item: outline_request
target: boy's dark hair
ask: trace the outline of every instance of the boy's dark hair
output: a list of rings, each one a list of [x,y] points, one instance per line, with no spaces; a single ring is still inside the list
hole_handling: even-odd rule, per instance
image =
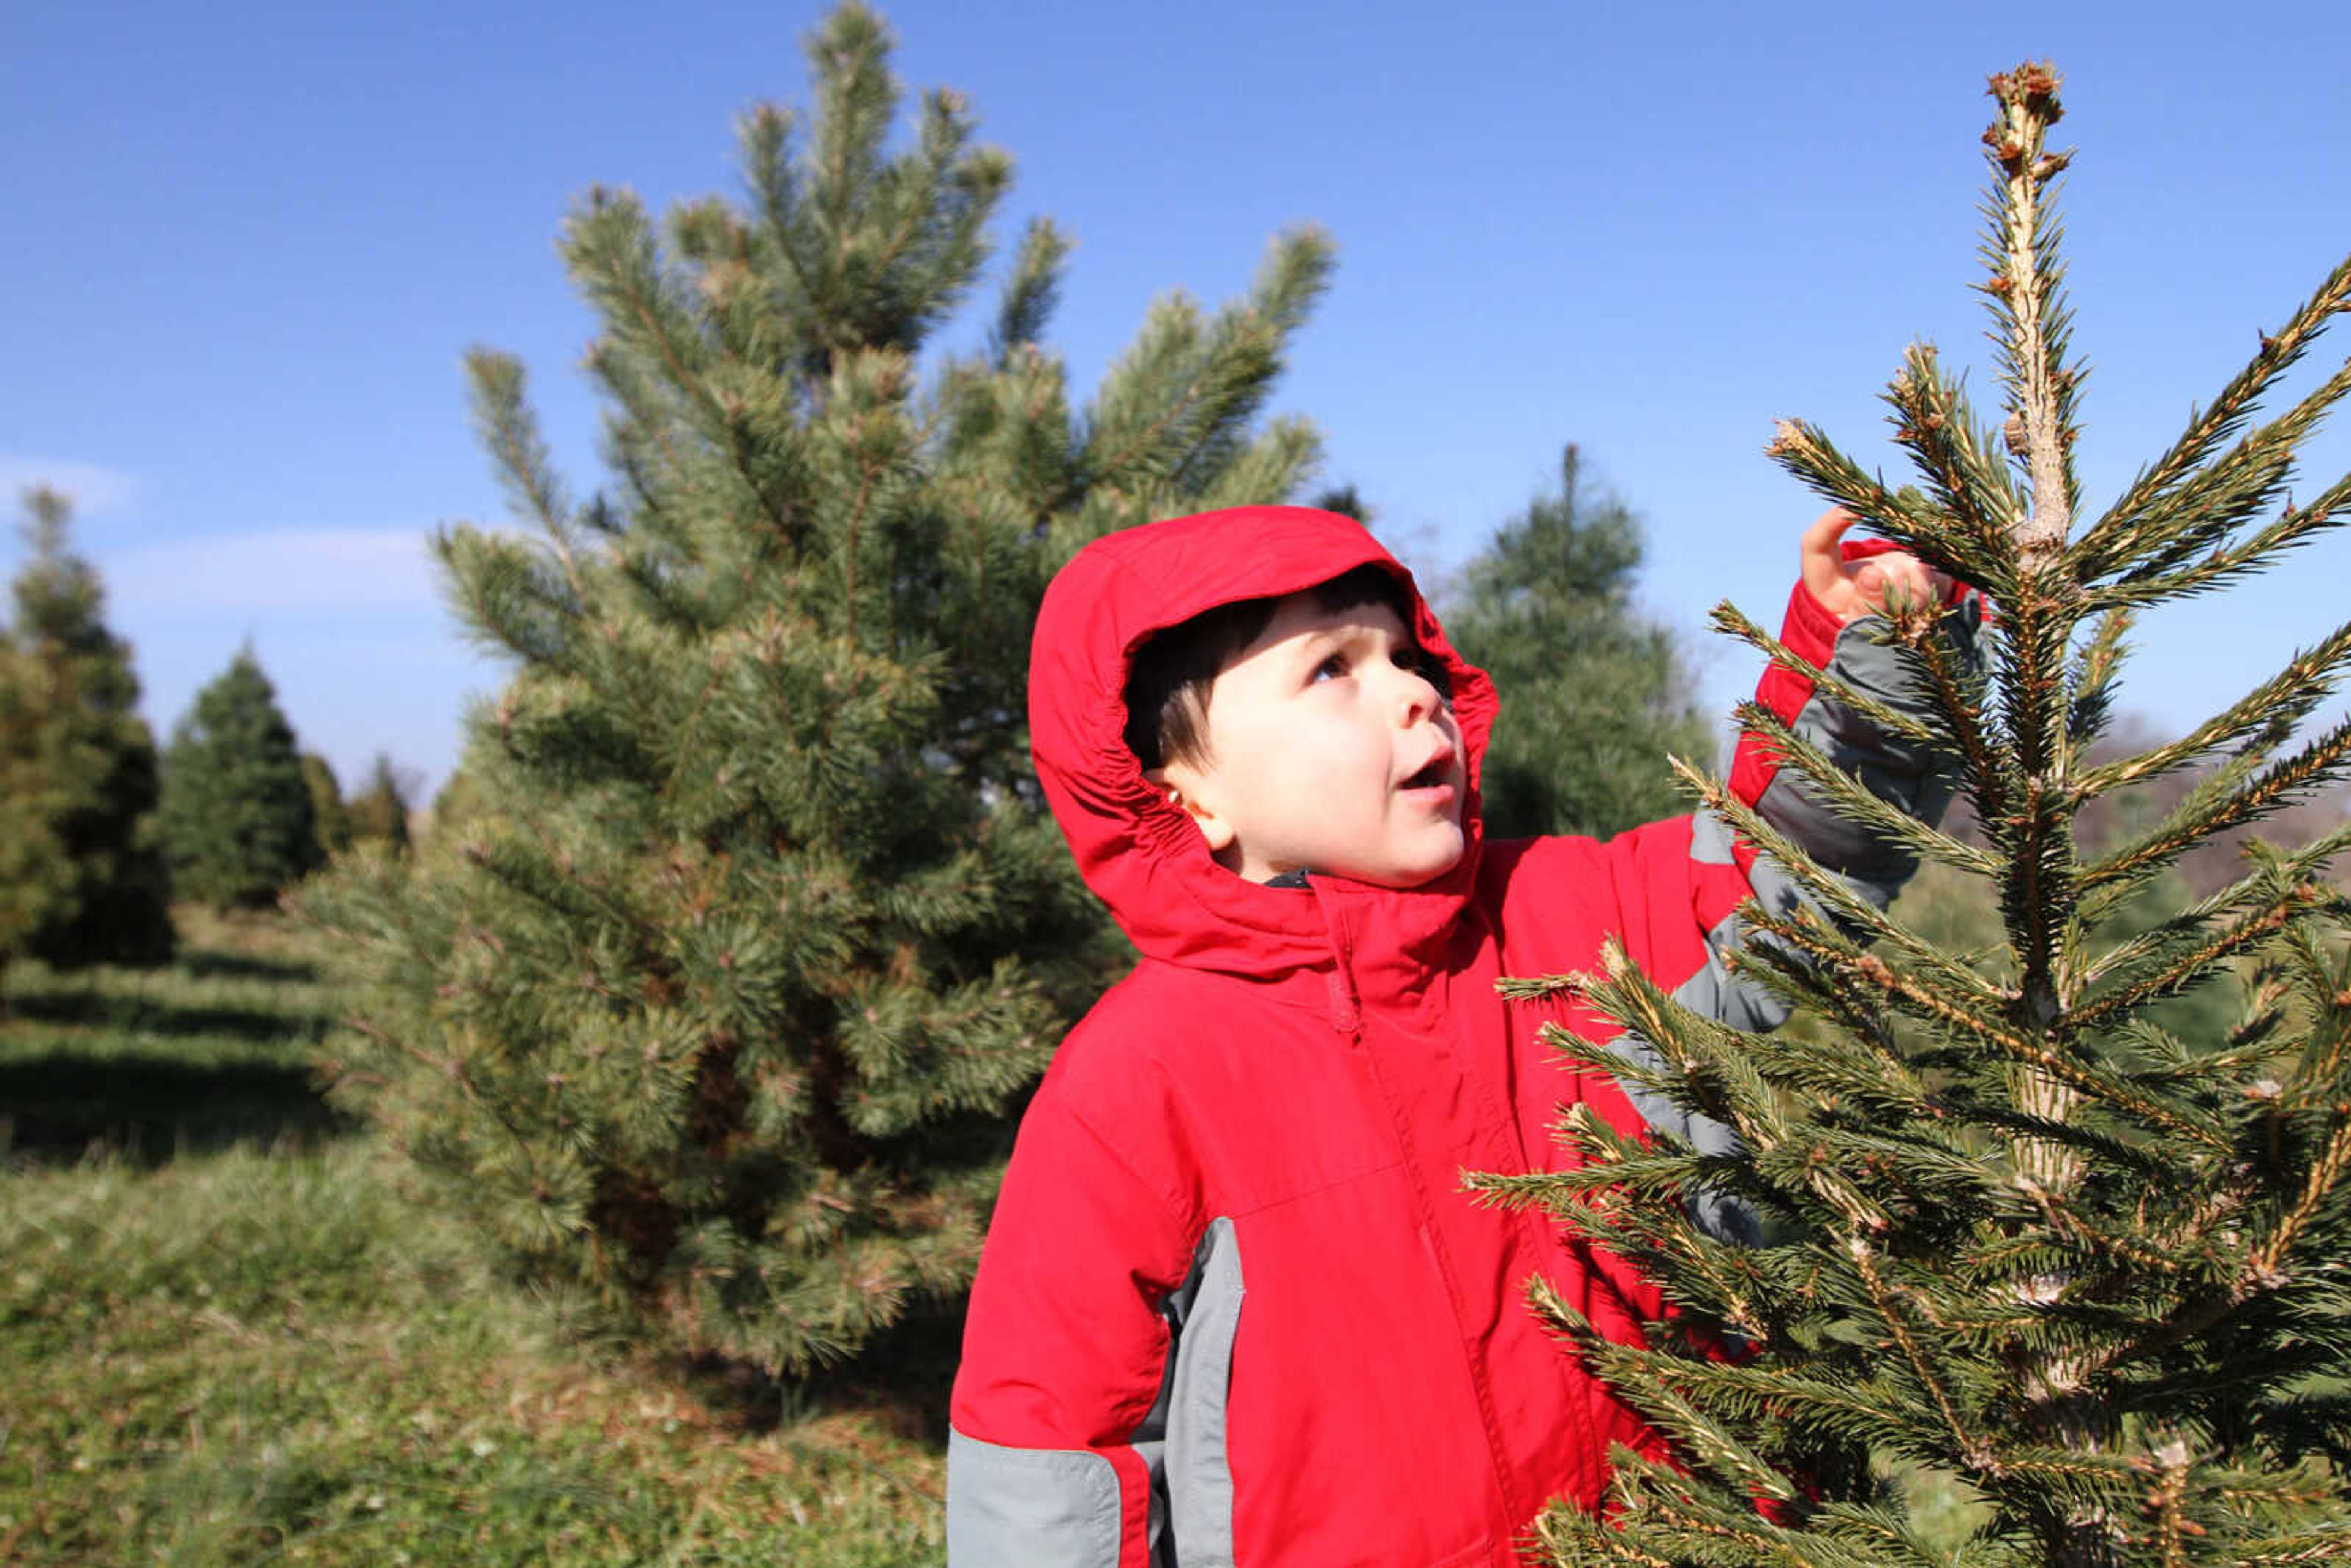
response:
[[[1146,771],[1176,760],[1200,765],[1208,759],[1207,712],[1215,678],[1261,635],[1271,620],[1280,595],[1228,602],[1154,633],[1136,650],[1123,693],[1127,717],[1123,737]],[[1413,634],[1413,607],[1401,583],[1379,566],[1366,563],[1308,590],[1322,611],[1333,613],[1368,604],[1385,605]],[[1441,694],[1448,692],[1448,682],[1440,665],[1425,660],[1426,671]]]

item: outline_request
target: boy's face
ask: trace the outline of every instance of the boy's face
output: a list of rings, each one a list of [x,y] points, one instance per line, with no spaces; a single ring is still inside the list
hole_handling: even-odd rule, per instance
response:
[[[1200,827],[1219,863],[1255,882],[1302,868],[1395,888],[1418,885],[1444,873],[1460,860],[1467,842],[1461,821],[1468,778],[1458,727],[1449,706],[1420,670],[1421,653],[1393,611],[1376,603],[1328,612],[1308,592],[1283,597],[1264,632],[1216,677],[1206,716],[1209,757],[1203,764],[1176,759],[1154,773]]]

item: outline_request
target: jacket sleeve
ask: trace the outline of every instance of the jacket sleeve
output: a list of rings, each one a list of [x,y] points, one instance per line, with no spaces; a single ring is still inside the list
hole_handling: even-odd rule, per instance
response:
[[[1930,826],[1938,823],[1957,792],[1954,758],[1902,736],[1889,735],[1826,688],[1775,664],[1761,681],[1757,697],[1804,741],[1856,779],[1876,799]],[[1875,907],[1884,909],[1918,868],[1915,852],[1853,821],[1818,795],[1796,768],[1783,767],[1766,740],[1748,733],[1739,739],[1729,780],[1732,794]],[[1909,716],[1926,717],[1930,702],[1910,656],[1885,637],[1886,621],[1872,615],[1842,626],[1801,582],[1792,592],[1781,642],[1833,679],[1886,709]],[[1826,914],[1780,865],[1734,836],[1719,819],[1703,810],[1693,819],[1692,856],[1698,863],[1730,863],[1746,885],[1739,893],[1782,915],[1802,907]],[[1740,1028],[1770,1029],[1785,1019],[1787,1007],[1758,988],[1733,984],[1719,967],[1719,954],[1749,939],[1735,912],[1705,911],[1709,968],[1716,972],[1714,1015]],[[1966,680],[1983,671],[1982,601],[1972,590],[1958,588],[1948,602],[1939,633]],[[1848,558],[1886,548],[1875,540],[1846,543]]]
[[[1772,860],[1737,838],[1719,817],[1702,810],[1692,817],[1634,831],[1606,845],[1628,955],[1684,1006],[1742,1030],[1769,1030],[1786,1021],[1788,1005],[1759,985],[1731,975],[1723,956],[1752,939],[1740,911],[1748,899],[1782,915],[1818,904]],[[1853,774],[1877,798],[1929,824],[1938,821],[1956,793],[1956,773],[1949,758],[1883,730],[1808,678],[1774,664],[1761,680],[1757,698],[1806,741]],[[1884,908],[1917,868],[1915,854],[1840,815],[1756,736],[1742,735],[1733,757],[1729,789],[1771,825],[1877,907]],[[1800,582],[1793,591],[1780,641],[1803,660],[1883,706],[1924,716],[1929,699],[1903,653],[1880,637],[1886,622],[1872,616],[1844,625]],[[1674,1133],[1705,1152],[1728,1153],[1737,1142],[1730,1130],[1628,1082],[1626,1092],[1651,1128]],[[1981,599],[1971,591],[1959,591],[1947,607],[1940,632],[1970,678],[1983,667]],[[1693,1202],[1700,1224],[1725,1239],[1752,1239],[1753,1218],[1723,1201],[1702,1195]],[[1645,1068],[1659,1064],[1654,1050],[1635,1034],[1612,1040],[1611,1050]],[[1849,555],[1883,547],[1848,544]],[[1663,862],[1682,859],[1679,876]]]
[[[1115,1149],[1047,1086],[1024,1120],[976,1277],[951,1406],[947,1486],[948,1568],[1144,1568],[1164,1507],[1159,1474],[1171,1327],[1163,1307],[1194,1261],[1190,1226],[1173,1187],[1139,1173],[1132,1152]]]
[[[1772,666],[1761,683],[1757,697],[1804,740],[1856,778],[1877,799],[1931,826],[1939,821],[1957,791],[1951,759],[1903,737],[1885,733],[1858,712],[1795,672]],[[1732,793],[1827,869],[1839,873],[1861,895],[1882,909],[1917,870],[1913,853],[1843,816],[1811,792],[1797,770],[1782,768],[1767,742],[1753,735],[1740,737],[1729,781]],[[1793,590],[1781,640],[1790,650],[1865,697],[1907,716],[1926,717],[1929,700],[1905,652],[1883,638],[1886,622],[1875,615],[1842,626],[1801,582]],[[1965,680],[1980,677],[1984,665],[1981,595],[1959,586],[1946,602],[1940,634]],[[1883,550],[1885,540],[1848,541],[1847,559]],[[1737,852],[1742,871],[1755,859],[1741,846]]]

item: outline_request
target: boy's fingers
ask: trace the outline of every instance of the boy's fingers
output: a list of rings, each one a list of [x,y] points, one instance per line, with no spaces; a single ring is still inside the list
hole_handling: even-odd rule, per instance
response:
[[[1898,555],[1899,567],[1888,567],[1893,580],[1914,603],[1923,604],[1939,601],[1938,573],[1907,552]]]
[[[1875,567],[1878,597],[1896,590],[1909,592],[1923,590],[1923,582],[1916,561],[1898,553],[1891,552],[1873,559],[1867,565]]]
[[[1948,595],[1949,578],[1906,551],[1889,551],[1849,564],[1845,569],[1853,588],[1853,601],[1843,611],[1848,620],[1862,613],[1891,612],[1897,605],[1939,604]]]
[[[1843,536],[1859,520],[1856,515],[1842,507],[1833,507],[1812,524],[1802,537],[1800,557],[1802,580],[1816,597],[1826,599],[1846,580],[1838,543]]]

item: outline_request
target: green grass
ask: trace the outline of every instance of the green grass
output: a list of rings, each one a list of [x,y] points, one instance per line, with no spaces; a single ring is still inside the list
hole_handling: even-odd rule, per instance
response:
[[[488,1273],[456,1227],[408,1195],[402,1162],[319,1104],[305,1064],[336,1004],[293,938],[273,925],[195,923],[180,963],[149,974],[12,972],[0,1034],[0,1115],[13,1116],[15,1147],[0,1177],[0,1558],[9,1564],[547,1563],[800,1564],[855,1568],[939,1561],[943,1475],[935,1408],[881,1385],[777,1391],[592,1351],[552,1337],[546,1311]]]

